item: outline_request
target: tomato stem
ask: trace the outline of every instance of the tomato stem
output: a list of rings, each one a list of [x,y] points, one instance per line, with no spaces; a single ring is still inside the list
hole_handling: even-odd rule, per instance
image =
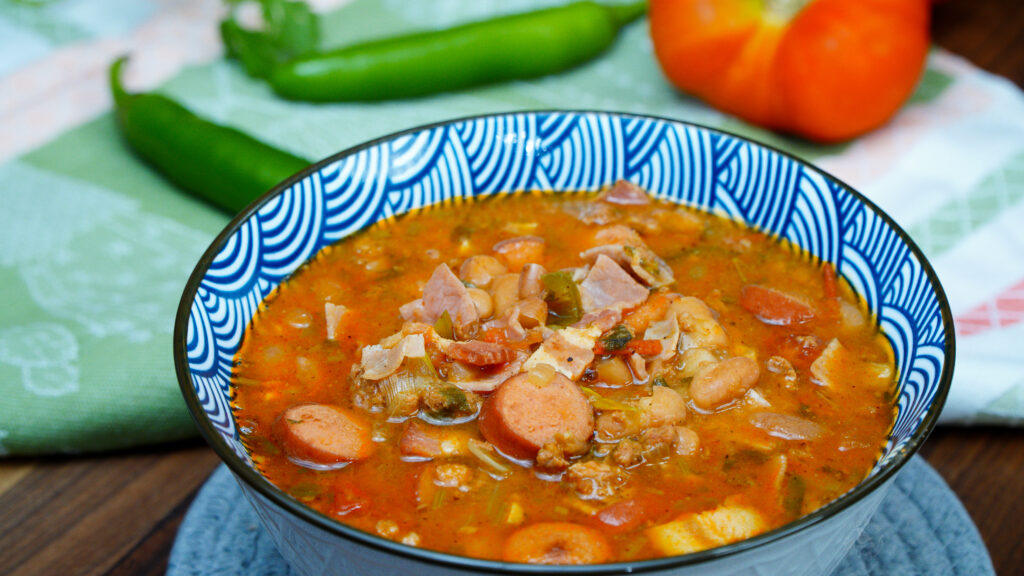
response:
[[[764,19],[776,22],[780,24],[787,23],[808,4],[811,0],[764,0]]]

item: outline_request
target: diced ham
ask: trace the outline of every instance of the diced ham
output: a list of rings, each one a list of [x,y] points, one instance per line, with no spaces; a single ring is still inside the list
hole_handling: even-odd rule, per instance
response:
[[[348,308],[342,305],[336,305],[329,302],[325,302],[326,335],[328,340],[337,340],[339,336],[338,330],[344,317],[348,312]]]
[[[617,224],[605,227],[595,232],[594,237],[594,245],[625,245],[638,246],[645,245],[638,232],[628,226]]]
[[[599,330],[603,333],[609,330],[618,324],[622,318],[622,314],[620,310],[609,308],[587,313],[578,321],[571,326],[575,328],[584,328],[593,327]]]
[[[787,440],[814,440],[822,435],[823,430],[820,425],[811,421],[792,415],[770,412],[761,412],[751,415],[750,420],[753,425],[763,430],[771,436]]]
[[[454,379],[450,382],[463,390],[478,393],[486,393],[491,392],[497,388],[505,381],[520,373],[527,356],[525,353],[519,353],[516,357],[504,365],[496,371],[485,371],[469,378],[462,378]]]
[[[878,391],[890,389],[892,385],[892,370],[891,365],[884,363],[878,363],[862,360],[840,343],[838,339],[833,338],[819,356],[810,366],[811,381],[821,386],[832,387],[850,382],[868,386]]]
[[[504,345],[476,340],[461,342],[454,342],[448,345],[445,353],[449,358],[475,366],[490,366],[509,362],[516,358],[517,354],[515,350]]]
[[[649,291],[635,280],[610,258],[600,254],[580,286],[581,303],[585,312],[590,312],[606,308],[615,308],[620,309],[631,308],[640,304],[647,298]]]
[[[679,324],[674,313],[670,311],[663,320],[651,323],[643,335],[643,340],[655,340],[661,342],[661,351],[657,357],[663,360],[671,359],[676,353],[680,337],[680,331]]]
[[[595,246],[581,253],[584,259],[591,261],[602,255],[610,258],[622,266],[630,270],[647,285],[653,288],[665,286],[674,282],[674,275],[670,267],[648,247],[636,231],[623,225],[614,225],[599,230],[594,237]]]
[[[422,298],[404,304],[399,307],[399,312],[402,318],[407,321],[418,322],[428,322],[428,319]]]
[[[602,195],[601,199],[605,202],[622,205],[646,205],[652,201],[644,189],[631,182],[624,180],[618,180],[613,186]]]
[[[466,287],[450,269],[446,264],[439,264],[423,289],[423,306],[427,323],[434,323],[447,310],[457,333],[464,333],[469,326],[479,320],[477,308]]]
[[[519,280],[519,298],[542,297],[544,290],[544,286],[542,280],[542,276],[547,272],[542,265],[531,263],[527,263],[522,269]]]
[[[529,370],[540,364],[546,364],[554,367],[557,372],[574,381],[579,379],[585,369],[594,359],[593,347],[600,333],[596,328],[580,329],[568,327],[554,333],[542,343],[540,347],[527,359],[523,366],[523,370]]]
[[[404,358],[423,358],[426,354],[424,338],[420,333],[402,337],[394,347],[386,348],[380,344],[363,347],[361,361],[362,377],[369,380],[380,380],[394,374],[399,368]]]
[[[606,203],[585,200],[583,201],[568,201],[563,204],[563,210],[568,214],[585,224],[601,226],[614,221],[618,218],[615,208]]]

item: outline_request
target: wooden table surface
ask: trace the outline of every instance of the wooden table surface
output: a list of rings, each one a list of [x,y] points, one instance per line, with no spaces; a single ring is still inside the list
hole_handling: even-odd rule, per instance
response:
[[[184,444],[90,457],[0,460],[0,573],[12,576],[117,574],[122,575],[163,575],[177,530],[197,491],[219,462],[214,453],[198,440]],[[973,518],[988,547],[998,575],[1024,573],[1024,429],[987,428],[939,428],[922,449],[923,456],[943,475]],[[932,35],[938,44],[1024,87],[1024,3],[1017,0],[951,0],[935,4]]]

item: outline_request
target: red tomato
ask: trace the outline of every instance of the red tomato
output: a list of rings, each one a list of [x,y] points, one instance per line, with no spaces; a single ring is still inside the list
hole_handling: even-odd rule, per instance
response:
[[[929,47],[929,0],[651,0],[649,11],[652,38],[659,63],[672,84],[722,110],[763,126],[825,142],[846,140],[884,124],[911,95],[922,72]]]

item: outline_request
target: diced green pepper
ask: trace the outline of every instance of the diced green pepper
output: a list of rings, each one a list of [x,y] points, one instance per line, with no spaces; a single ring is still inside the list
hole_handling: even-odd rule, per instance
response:
[[[454,339],[454,329],[452,320],[447,310],[445,310],[435,323],[434,328],[435,332],[442,337],[448,339]]]
[[[578,321],[582,316],[582,308],[579,290],[570,273],[566,271],[558,271],[542,275],[541,279],[548,293],[545,299],[548,306],[548,319],[547,323],[562,326],[570,325]]]
[[[619,350],[626,346],[633,338],[633,335],[627,326],[619,324],[600,337],[600,341],[605,350],[612,351]]]

